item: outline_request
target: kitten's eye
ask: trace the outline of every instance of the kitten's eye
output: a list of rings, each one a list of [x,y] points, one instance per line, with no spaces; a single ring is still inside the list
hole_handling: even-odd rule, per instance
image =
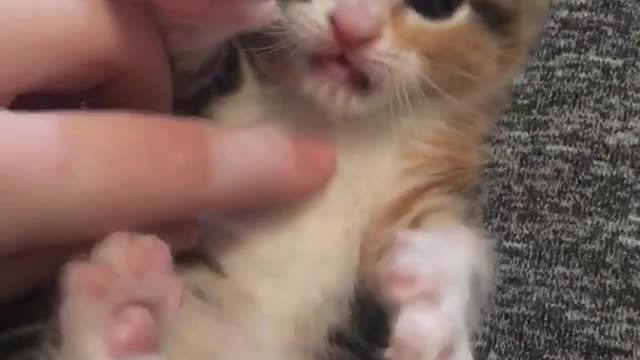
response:
[[[438,20],[445,19],[451,16],[458,8],[464,0],[405,0],[406,4],[419,14],[429,19]]]

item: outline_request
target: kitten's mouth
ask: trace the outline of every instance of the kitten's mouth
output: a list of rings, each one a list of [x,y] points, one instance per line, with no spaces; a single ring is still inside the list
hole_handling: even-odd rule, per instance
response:
[[[316,54],[310,56],[310,65],[312,70],[327,80],[333,82],[343,83],[347,85],[354,91],[361,94],[365,94],[370,93],[373,89],[373,85],[369,76],[350,61],[345,54]]]

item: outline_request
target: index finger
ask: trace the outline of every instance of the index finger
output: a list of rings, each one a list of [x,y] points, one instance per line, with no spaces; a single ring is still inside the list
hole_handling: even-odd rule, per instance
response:
[[[321,187],[333,171],[333,154],[323,143],[287,135],[272,128],[232,129],[215,128],[195,121],[180,121],[174,118],[118,112],[102,113],[38,113],[24,114],[5,111],[0,113],[0,206],[0,253],[36,245],[47,245],[66,239],[92,239],[111,231],[187,219],[209,211],[228,211],[290,201]]]

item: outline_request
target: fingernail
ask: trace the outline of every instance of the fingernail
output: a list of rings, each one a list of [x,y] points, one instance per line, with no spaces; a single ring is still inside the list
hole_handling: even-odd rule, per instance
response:
[[[299,134],[292,134],[269,127],[257,127],[226,131],[218,137],[219,141],[214,150],[214,172],[210,198],[226,199],[232,201],[248,197],[252,198],[256,197],[269,198],[275,201],[295,198],[322,187],[332,175],[334,166],[334,158],[332,150],[329,145],[316,137]]]
[[[218,137],[219,141],[215,145],[213,156],[214,169],[219,173],[213,174],[214,184],[212,184],[214,193],[227,192],[231,190],[250,186],[254,187],[253,183],[270,182],[288,175],[292,159],[290,141],[286,134],[273,128],[262,127],[244,128],[225,131]]]

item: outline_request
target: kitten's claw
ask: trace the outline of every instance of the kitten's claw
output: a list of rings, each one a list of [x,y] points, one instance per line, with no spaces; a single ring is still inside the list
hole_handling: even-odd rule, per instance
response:
[[[64,359],[94,358],[99,359],[120,359],[155,354],[158,350],[158,342],[163,325],[179,308],[183,291],[182,283],[173,271],[171,255],[168,246],[156,237],[138,235],[127,233],[116,233],[103,240],[94,250],[89,261],[71,263],[67,266],[63,280],[63,292],[64,300],[61,311],[62,350]]]
[[[379,271],[383,293],[397,310],[397,314],[386,356],[390,360],[472,360],[469,325],[466,320],[470,305],[472,272],[470,254],[467,241],[473,234],[463,227],[439,232],[405,232],[397,235],[380,265]]]

